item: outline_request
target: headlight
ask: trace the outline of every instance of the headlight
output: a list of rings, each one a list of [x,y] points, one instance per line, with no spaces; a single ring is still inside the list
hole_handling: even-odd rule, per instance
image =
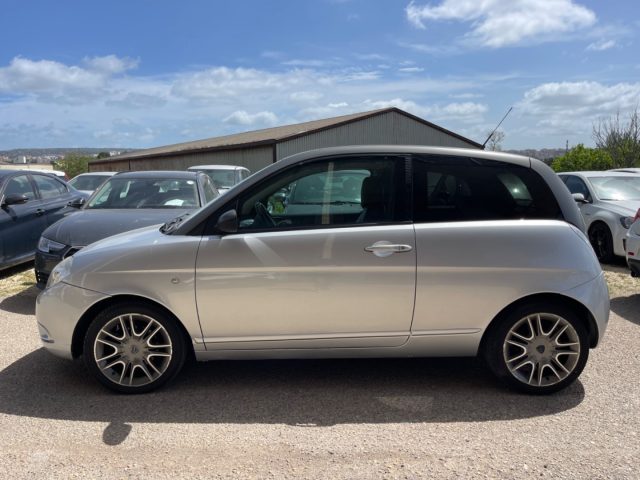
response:
[[[619,220],[621,224],[625,229],[629,229],[631,225],[632,225],[634,221],[634,217],[624,216],[625,217],[620,217]]]
[[[73,258],[69,257],[58,264],[52,271],[47,282],[46,288],[49,288],[62,281],[70,274]]]
[[[38,245],[38,250],[42,251],[46,253],[55,253],[61,251],[67,247],[66,245],[49,239],[41,236]]]

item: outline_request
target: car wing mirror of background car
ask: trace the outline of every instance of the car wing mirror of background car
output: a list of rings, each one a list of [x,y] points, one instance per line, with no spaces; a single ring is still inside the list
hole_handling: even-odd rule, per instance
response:
[[[585,198],[584,194],[580,193],[573,193],[572,196],[575,202],[578,203],[586,204],[587,203],[591,203]]]
[[[2,207],[8,206],[12,205],[23,204],[29,201],[29,199],[26,195],[20,194],[9,194],[4,196],[1,203]]]
[[[236,233],[238,230],[238,218],[236,210],[232,209],[223,213],[218,219],[215,226],[215,231],[224,234]]]
[[[77,197],[79,198],[75,198],[72,200],[67,204],[69,207],[76,208],[81,208],[85,203],[85,199],[81,197]]]

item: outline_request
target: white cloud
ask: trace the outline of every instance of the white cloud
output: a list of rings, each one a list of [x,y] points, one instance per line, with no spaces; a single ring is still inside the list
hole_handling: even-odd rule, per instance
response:
[[[407,18],[414,27],[425,29],[429,21],[457,21],[471,23],[471,30],[466,36],[466,41],[471,44],[478,44],[485,47],[496,48],[520,44],[526,42],[540,43],[553,39],[558,35],[568,33],[594,25],[596,21],[596,14],[587,8],[577,4],[572,0],[444,0],[438,5],[419,5],[412,1],[405,9]]]
[[[424,68],[416,67],[405,67],[401,68],[397,71],[404,73],[416,73],[424,71]]]
[[[278,118],[273,112],[267,111],[263,111],[253,114],[251,114],[243,110],[237,110],[223,119],[224,123],[247,126],[262,125],[274,125],[278,122]]]
[[[158,77],[141,75],[131,70],[137,62],[101,56],[101,60],[87,59],[79,66],[52,61],[17,58],[0,69],[0,142],[6,149],[27,146],[93,146],[146,147],[233,133],[240,131],[376,109],[393,105],[433,121],[445,120],[444,126],[453,130],[468,124],[470,118],[482,118],[481,109],[465,108],[441,102],[452,95],[482,89],[483,82],[492,85],[503,80],[462,77],[431,78],[425,75],[392,75],[355,67],[332,69],[293,68],[285,69],[230,68],[223,66],[166,74]],[[415,68],[415,64],[404,64],[398,68]]]
[[[640,83],[622,83],[607,85],[597,82],[581,81],[583,82],[553,82],[540,85],[525,92],[523,100],[516,105],[516,112],[534,123],[539,128],[530,130],[532,135],[565,135],[575,138],[580,136],[584,139],[589,137],[594,122],[599,118],[611,116],[619,112],[623,115],[631,109],[640,104]]]
[[[106,74],[115,74],[136,68],[138,65],[139,61],[128,57],[120,58],[114,55],[107,55],[109,56],[85,58],[83,62],[87,65],[88,69]]]
[[[616,46],[617,44],[615,40],[608,40],[602,39],[592,43],[587,46],[586,51],[602,51],[607,50]]]

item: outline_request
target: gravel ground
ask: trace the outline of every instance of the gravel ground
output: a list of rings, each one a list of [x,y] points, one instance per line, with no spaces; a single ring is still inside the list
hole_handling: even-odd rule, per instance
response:
[[[173,385],[159,392],[138,396],[122,396],[109,393],[89,378],[81,365],[54,358],[40,348],[34,317],[35,288],[27,282],[10,295],[0,295],[0,478],[212,478],[496,478],[637,479],[640,475],[640,309],[639,280],[630,279],[621,266],[606,268],[612,294],[612,313],[607,334],[599,349],[594,350],[580,380],[566,390],[549,397],[524,396],[503,390],[475,359],[219,362],[191,366]],[[0,293],[10,279],[0,277]]]

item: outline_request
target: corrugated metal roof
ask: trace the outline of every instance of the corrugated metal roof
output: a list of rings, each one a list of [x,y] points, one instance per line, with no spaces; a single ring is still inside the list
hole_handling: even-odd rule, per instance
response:
[[[467,142],[474,147],[481,148],[480,144],[422,119],[397,108],[387,108],[294,124],[258,130],[194,141],[135,151],[104,159],[90,161],[93,165],[133,159],[187,153],[210,150],[238,148],[276,143],[286,139],[290,139],[313,132],[319,131],[384,113],[394,111]]]

